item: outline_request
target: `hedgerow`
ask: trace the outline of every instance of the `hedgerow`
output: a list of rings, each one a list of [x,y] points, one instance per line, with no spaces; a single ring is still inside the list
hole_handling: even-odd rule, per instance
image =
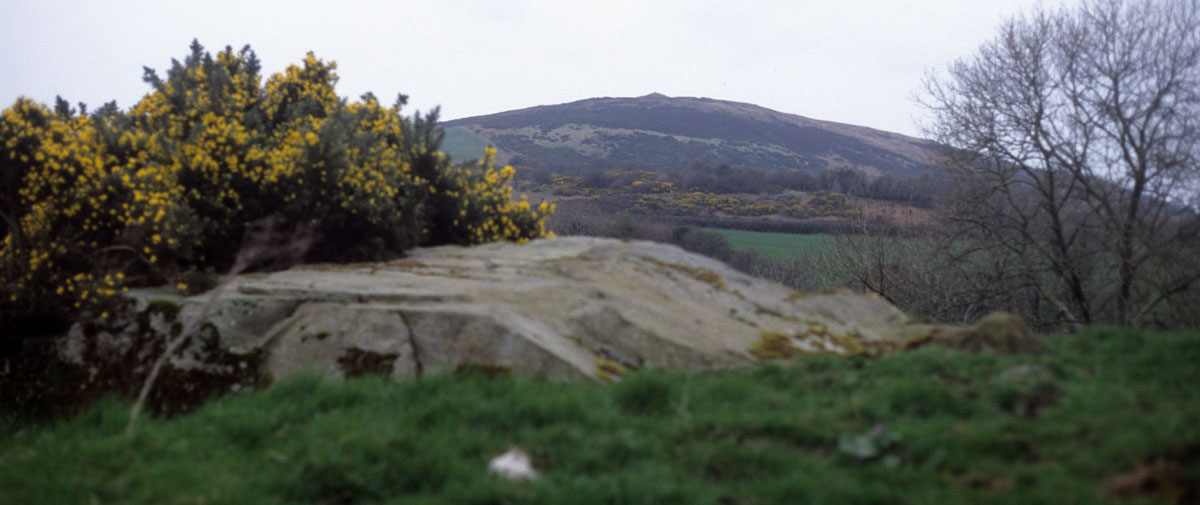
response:
[[[711,216],[717,213],[743,217],[759,217],[771,215],[779,215],[797,218],[838,217],[853,217],[861,215],[861,211],[852,205],[845,195],[820,191],[814,194],[806,201],[794,195],[785,194],[781,196],[751,196],[728,194],[717,194],[694,191],[678,193],[646,194],[638,197],[634,209],[645,214],[661,214],[677,216]]]
[[[441,136],[436,114],[402,116],[405,95],[386,108],[369,92],[354,103],[336,95],[337,66],[312,55],[263,81],[258,59],[248,46],[237,52],[228,47],[214,55],[194,41],[184,62],[174,61],[164,77],[147,68],[143,79],[152,90],[126,112],[111,103],[89,114],[83,105],[76,111],[60,98],[54,109],[21,97],[0,118],[0,328],[10,328],[24,321],[65,318],[87,311],[101,317],[120,292],[136,285],[169,284],[186,291],[186,279],[198,272],[222,272],[230,266],[247,227],[270,216],[279,225],[313,230],[315,240],[305,254],[304,261],[354,261],[392,258],[415,246],[450,244],[468,245],[498,240],[523,241],[547,235],[543,222],[553,207],[511,198],[512,167],[495,168],[491,148],[477,165],[456,165],[439,151]]]

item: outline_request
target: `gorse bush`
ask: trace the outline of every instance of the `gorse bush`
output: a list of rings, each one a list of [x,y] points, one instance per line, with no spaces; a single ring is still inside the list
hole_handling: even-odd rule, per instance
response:
[[[353,104],[335,94],[336,66],[312,55],[263,81],[259,62],[250,47],[211,54],[194,42],[184,61],[174,61],[164,78],[148,68],[143,78],[153,89],[127,112],[110,103],[89,114],[82,105],[78,112],[60,98],[54,110],[23,97],[3,112],[0,127],[0,328],[39,318],[59,319],[82,310],[104,316],[105,305],[128,286],[168,283],[186,290],[183,280],[195,272],[222,272],[231,265],[244,234],[252,223],[270,217],[280,227],[311,229],[315,238],[302,259],[309,261],[385,260],[419,245],[474,244],[498,240],[523,241],[547,235],[542,221],[554,209],[512,200],[512,167],[495,168],[491,148],[477,166],[457,166],[439,151],[442,136],[436,113],[403,117],[404,95],[388,108],[369,93]]]
[[[719,213],[738,217],[760,217],[772,215],[779,215],[801,219],[827,217],[857,217],[862,214],[861,210],[853,206],[845,195],[819,191],[806,200],[797,194],[785,194],[778,196],[749,197],[740,195],[694,192],[678,193],[662,192],[639,196],[633,209],[641,213],[653,215],[688,216],[713,216]]]

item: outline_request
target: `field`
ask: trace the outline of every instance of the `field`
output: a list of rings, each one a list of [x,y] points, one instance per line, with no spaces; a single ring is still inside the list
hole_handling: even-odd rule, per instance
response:
[[[822,234],[800,234],[761,232],[715,228],[705,228],[703,230],[719,234],[727,239],[735,250],[755,250],[771,258],[786,261],[802,257],[808,254],[819,254],[831,251],[834,244],[831,236]]]
[[[491,377],[480,371],[442,372],[399,384],[371,376],[338,384],[310,378],[289,379],[263,391],[230,395],[182,418],[145,421],[133,439],[122,436],[129,404],[110,400],[67,422],[0,430],[0,504],[69,503],[254,503],[575,503],[734,504],[829,503],[851,504],[1004,503],[1102,504],[1196,503],[1200,466],[1200,334],[1092,328],[1075,335],[1050,337],[1047,353],[1013,356],[973,355],[932,347],[876,359],[812,356],[738,372],[692,375],[641,370],[612,385],[556,384],[505,374]],[[514,446],[527,450],[544,477],[534,482],[509,482],[485,472],[488,460]]]
[[[467,161],[480,158],[484,155],[484,148],[488,145],[486,140],[474,135],[467,129],[460,127],[450,127],[445,129],[445,135],[442,146],[442,150],[451,156],[456,162]]]

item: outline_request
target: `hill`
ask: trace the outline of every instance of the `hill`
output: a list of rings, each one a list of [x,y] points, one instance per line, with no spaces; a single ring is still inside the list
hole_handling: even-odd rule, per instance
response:
[[[556,170],[601,167],[650,168],[661,170],[687,170],[698,163],[711,166],[728,165],[778,171],[802,170],[812,172],[849,169],[871,177],[883,175],[911,175],[924,171],[931,157],[932,144],[919,139],[860,126],[817,120],[749,104],[705,98],[669,97],[656,93],[632,98],[593,98],[562,104],[535,107],[445,122],[447,151],[459,159],[479,156],[485,143],[496,146],[500,162]]]

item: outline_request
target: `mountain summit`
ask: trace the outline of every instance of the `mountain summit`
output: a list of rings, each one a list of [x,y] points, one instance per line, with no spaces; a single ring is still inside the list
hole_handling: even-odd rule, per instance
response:
[[[501,162],[560,170],[602,166],[686,170],[698,163],[713,166],[724,164],[781,171],[796,170],[816,171],[850,169],[870,176],[917,173],[927,168],[932,152],[932,143],[900,134],[779,112],[752,104],[695,97],[669,97],[656,92],[639,97],[593,98],[563,104],[540,106],[444,122],[447,131],[446,150],[458,158],[479,156],[483,145],[495,145]]]

